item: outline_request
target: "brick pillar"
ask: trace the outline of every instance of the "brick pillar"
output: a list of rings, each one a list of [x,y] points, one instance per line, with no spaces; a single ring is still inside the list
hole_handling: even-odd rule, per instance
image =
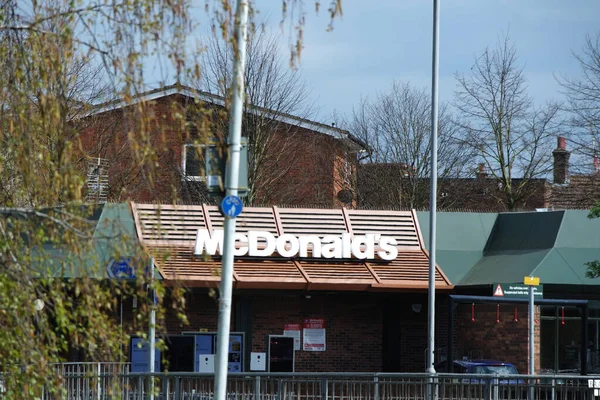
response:
[[[483,179],[487,178],[488,175],[485,169],[485,165],[484,163],[480,163],[479,162],[478,167],[476,174],[476,178],[479,179]]]
[[[568,183],[568,170],[569,164],[570,152],[566,150],[566,138],[558,136],[557,141],[557,147],[552,153],[554,158],[553,171],[553,180],[555,184],[563,184]]]

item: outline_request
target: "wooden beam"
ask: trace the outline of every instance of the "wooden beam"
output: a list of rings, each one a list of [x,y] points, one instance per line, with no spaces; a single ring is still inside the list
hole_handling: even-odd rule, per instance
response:
[[[381,283],[381,281],[379,277],[368,262],[366,262],[364,263],[366,267],[373,276],[377,283]]]
[[[353,232],[352,227],[348,213],[348,210],[344,207],[342,207],[342,213],[343,217],[346,227],[347,232],[353,235]]]
[[[136,202],[135,204],[132,200],[130,203],[130,208],[134,218],[134,222],[138,239],[143,246],[144,244],[144,239],[141,228],[141,222],[137,209]]]
[[[414,226],[416,231],[420,247],[423,251],[426,248],[424,242],[423,244],[423,239],[418,220],[416,212],[413,208],[411,212],[412,217]]]
[[[210,232],[212,232],[213,228],[212,229],[212,224],[209,211],[206,205],[207,204],[202,204],[202,211],[206,228]]]
[[[274,205],[273,207],[272,205],[272,210],[278,235],[279,236],[280,236],[284,233],[279,214],[279,210],[278,207]]]

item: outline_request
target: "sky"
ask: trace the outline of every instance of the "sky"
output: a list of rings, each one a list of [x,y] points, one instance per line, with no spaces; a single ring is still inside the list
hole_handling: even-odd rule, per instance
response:
[[[315,13],[313,0],[305,0],[304,48],[300,63],[300,69],[309,89],[312,100],[319,109],[315,119],[325,123],[332,122],[332,113],[349,114],[362,97],[375,98],[378,94],[389,90],[393,81],[409,82],[419,88],[430,87],[431,80],[433,0],[342,0],[343,16],[335,21],[333,31],[327,32],[329,17],[326,11],[327,0],[323,1],[319,15]],[[481,54],[487,46],[493,47],[501,36],[507,33],[515,43],[519,62],[523,65],[530,95],[538,105],[550,101],[559,101],[563,98],[555,76],[578,76],[580,67],[572,54],[581,50],[587,34],[594,35],[600,31],[600,0],[440,0],[440,72],[439,91],[440,101],[451,101],[456,88],[455,73],[468,74],[476,56]],[[289,46],[292,40],[289,23],[281,29],[281,0],[256,0],[255,7],[260,11],[260,19],[267,20],[269,28],[280,35],[282,57],[289,57]]]

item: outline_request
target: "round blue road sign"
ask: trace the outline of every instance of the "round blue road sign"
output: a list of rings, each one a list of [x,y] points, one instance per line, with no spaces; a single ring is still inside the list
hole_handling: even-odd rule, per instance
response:
[[[135,279],[135,270],[131,262],[131,258],[121,258],[117,260],[111,259],[107,267],[108,276],[112,278],[129,279]]]
[[[225,216],[233,218],[238,216],[242,212],[243,206],[242,200],[236,196],[227,196],[222,200],[221,205],[221,211]]]

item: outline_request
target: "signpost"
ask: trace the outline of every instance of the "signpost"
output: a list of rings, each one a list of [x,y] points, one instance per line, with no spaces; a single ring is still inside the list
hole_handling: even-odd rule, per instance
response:
[[[221,211],[225,217],[226,216],[232,218],[239,216],[242,211],[243,207],[243,203],[239,196],[231,195],[224,198],[221,203]]]
[[[249,0],[237,0],[235,16],[235,37],[233,41],[234,55],[228,142],[229,146],[229,156],[226,171],[225,191],[226,197],[238,197],[241,144],[241,136],[244,88],[244,71],[245,67]],[[234,242],[236,230],[236,217],[225,214],[224,229],[224,250],[222,260],[221,279],[219,295],[219,308],[214,398],[216,400],[226,400],[227,392],[228,356],[230,329],[234,253],[235,249]]]
[[[494,297],[517,298],[529,298],[529,288],[533,287],[535,299],[543,299],[543,285],[534,286],[530,286],[527,284],[522,284],[520,283],[516,284],[494,283],[492,287],[492,294]],[[539,283],[539,277],[538,280]]]
[[[529,295],[529,325],[529,372],[528,370],[529,375],[534,375],[534,327],[535,314],[534,301],[534,290],[535,286],[539,286],[540,281],[539,277],[525,276],[524,279],[524,284],[529,286]],[[530,399],[534,399],[534,389],[532,385],[530,388]]]
[[[525,276],[524,279],[524,284],[530,286],[539,286],[540,284],[540,278],[538,277]]]

